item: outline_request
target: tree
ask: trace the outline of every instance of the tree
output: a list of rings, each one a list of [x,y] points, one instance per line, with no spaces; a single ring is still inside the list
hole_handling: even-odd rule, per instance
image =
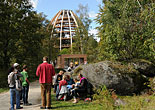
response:
[[[32,7],[30,6],[26,6],[22,4],[28,4],[28,2],[24,0],[24,1],[19,0],[15,1],[7,0],[1,0],[0,3],[0,27],[1,25],[0,32],[0,42],[1,52],[0,56],[2,60],[1,61],[1,67],[6,67],[7,69],[10,64],[11,57],[13,57],[15,53],[16,49],[17,51],[16,42],[18,41],[20,33],[20,26],[22,19],[26,16],[27,10],[28,9]]]
[[[21,64],[28,64],[29,68],[34,68],[35,71],[35,67],[40,63],[41,59],[43,53],[42,52],[43,39],[45,39],[48,33],[46,30],[47,22],[46,17],[42,14],[38,14],[34,11],[32,11],[32,6],[29,1],[30,0],[18,0],[14,1],[10,0],[1,0],[0,3],[0,27],[1,25],[0,32],[0,60],[1,64],[0,67],[5,69],[6,68],[7,69],[12,63],[17,62]]]
[[[144,0],[138,1],[140,0],[103,0],[104,6],[100,6],[100,11],[97,18],[97,22],[102,26],[98,26],[100,38],[101,40],[99,45],[99,49],[98,49],[100,54],[98,56],[99,60],[109,59],[113,59],[123,61],[127,61],[135,58],[142,59],[140,58],[146,59],[150,59],[148,60],[154,61],[155,51],[154,47],[155,47],[154,43],[155,31],[155,26],[154,28],[155,22],[154,10],[155,4],[152,0],[148,0],[148,1]]]
[[[88,56],[88,62],[96,62],[96,54],[97,56],[96,48],[98,44],[96,40],[95,41],[93,33],[92,35],[88,33],[89,28],[90,30],[90,25],[92,21],[91,20],[89,17],[88,10],[88,5],[84,6],[81,4],[79,4],[79,8],[80,9],[76,10],[76,12],[79,17],[78,22],[79,26],[76,30],[76,35],[74,36],[74,40],[75,42],[73,44],[73,53],[76,54],[87,54]]]
[[[79,20],[77,17],[79,26],[76,30],[76,34],[74,38],[75,38],[75,44],[73,45],[76,52],[76,53],[78,52],[84,54],[86,54],[88,39],[89,35],[88,37],[88,32],[91,22],[90,18],[89,20],[88,9],[88,5],[84,6],[81,4],[79,4],[79,8],[80,9],[76,10],[76,12],[79,17]],[[76,48],[75,46],[76,44]]]

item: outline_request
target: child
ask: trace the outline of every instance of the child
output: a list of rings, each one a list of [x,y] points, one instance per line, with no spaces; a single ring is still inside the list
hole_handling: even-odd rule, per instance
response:
[[[80,81],[76,78],[74,80],[75,84],[74,85],[74,89],[72,90],[80,88],[77,86],[80,85]]]
[[[59,86],[59,90],[60,90],[58,99],[60,100],[64,95],[64,101],[66,101],[68,91],[67,86],[68,82],[67,84],[66,77],[67,79],[66,75],[62,77],[64,78],[60,81]]]
[[[54,92],[56,92],[56,101],[58,99],[59,93],[59,84],[62,79],[64,73],[61,69],[60,72],[55,76],[54,83]]]
[[[22,95],[23,101],[25,106],[31,105],[33,104],[28,103],[28,99],[29,85],[30,83],[28,79],[27,69],[27,65],[24,65],[23,67],[23,71],[20,73],[24,76],[21,78],[23,88],[22,91]]]

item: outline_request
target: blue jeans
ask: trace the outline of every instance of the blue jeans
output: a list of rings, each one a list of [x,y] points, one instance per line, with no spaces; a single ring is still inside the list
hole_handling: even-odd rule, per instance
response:
[[[20,94],[18,90],[14,89],[10,89],[10,98],[11,110],[14,110],[14,98],[16,94],[16,109],[20,108]]]
[[[57,85],[56,88],[56,99],[58,99],[59,93],[59,85]]]
[[[29,89],[29,85],[25,86],[23,86],[22,92],[22,96],[24,104],[28,103],[28,95]]]

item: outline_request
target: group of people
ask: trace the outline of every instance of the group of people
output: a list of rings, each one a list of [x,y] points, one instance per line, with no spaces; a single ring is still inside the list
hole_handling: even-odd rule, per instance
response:
[[[71,75],[66,75],[65,76],[64,71],[61,70],[56,76],[55,71],[53,65],[48,63],[48,57],[44,56],[46,57],[43,57],[43,63],[42,63],[37,67],[36,74],[39,78],[39,81],[41,89],[41,105],[40,109],[51,109],[51,88],[54,82],[54,89],[54,90],[56,94],[56,100],[67,100],[67,98],[72,98],[73,96],[74,100],[73,103],[77,103],[78,102],[78,98],[81,93],[86,93],[87,91],[87,82],[86,78],[83,77],[82,74],[79,74],[78,77],[73,80],[70,76]],[[28,69],[26,65],[23,66],[23,70],[21,73],[19,70],[19,65],[18,63],[14,63],[14,64],[11,68],[8,75],[8,82],[10,90],[10,98],[11,110],[14,110],[14,104],[16,104],[16,109],[21,109],[24,107],[21,107],[21,98],[23,101],[23,105],[27,106],[32,104],[28,102],[28,97],[29,87],[30,81],[29,83],[27,69]],[[70,68],[71,70],[72,68],[72,64],[71,64]],[[54,77],[54,81],[53,80]]]
[[[82,74],[79,74],[78,77],[73,80],[70,76],[71,75],[64,75],[64,72],[61,70],[56,76],[54,82],[54,90],[56,93],[56,100],[62,100],[66,101],[68,97],[68,99],[69,99],[73,97],[74,99],[73,103],[77,103],[78,101],[79,96],[83,93],[87,93],[87,82],[86,78],[84,78]]]
[[[79,95],[82,93],[87,93],[87,82],[86,78],[83,77],[82,74],[80,74],[78,75],[78,79],[75,78],[74,81],[69,75],[65,75],[64,72],[65,71],[59,70],[61,71],[57,74],[55,74],[55,71],[53,65],[48,63],[48,59],[45,55],[45,57],[43,57],[43,63],[39,65],[36,72],[36,76],[40,77],[39,78],[39,80],[41,87],[41,91],[42,101],[40,109],[51,109],[51,88],[54,83],[54,91],[56,94],[56,100],[67,100],[67,97],[70,96],[74,98],[73,104],[78,102]],[[72,64],[70,66],[72,69]],[[54,78],[54,82],[53,80]]]
[[[16,109],[21,109],[24,107],[21,107],[21,100],[23,101],[23,105],[27,106],[32,104],[30,103],[28,103],[28,99],[29,85],[30,83],[28,79],[27,66],[28,65],[24,65],[23,67],[23,71],[21,73],[19,70],[19,65],[18,63],[14,63],[12,67],[9,69],[8,76],[8,82],[10,90],[10,102],[11,106],[10,110],[14,110],[14,104],[16,104]]]

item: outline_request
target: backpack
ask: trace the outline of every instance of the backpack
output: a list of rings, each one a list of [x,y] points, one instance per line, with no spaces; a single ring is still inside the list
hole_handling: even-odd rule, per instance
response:
[[[8,76],[8,84],[10,84],[14,77],[14,73],[12,71]]]
[[[15,79],[16,86],[16,90],[21,91],[22,89],[22,83],[20,79],[20,77],[24,76],[22,74],[18,72],[19,73],[15,74],[16,78],[15,77],[16,81]]]
[[[16,90],[21,91],[22,89],[22,85],[21,81],[16,79],[15,81],[16,83]]]

